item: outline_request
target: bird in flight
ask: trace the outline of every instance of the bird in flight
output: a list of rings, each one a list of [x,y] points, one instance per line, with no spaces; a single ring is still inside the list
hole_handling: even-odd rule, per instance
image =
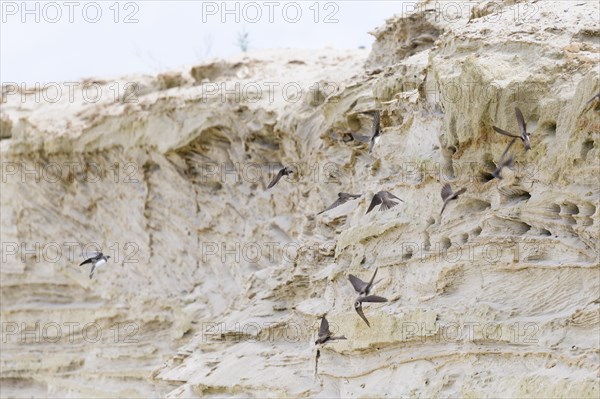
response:
[[[456,192],[453,192],[450,183],[446,183],[443,187],[441,191],[441,196],[444,203],[442,209],[440,213],[440,217],[441,216],[447,205],[450,201],[459,198],[457,197],[465,192],[466,192],[466,188],[462,188]]]
[[[380,113],[377,109],[373,114],[374,116],[371,136],[367,136],[354,133],[349,133],[351,138],[346,141],[350,141],[354,140],[362,144],[369,144],[369,153],[371,153],[379,141],[381,136],[380,121]]]
[[[598,93],[589,100],[586,102],[586,106],[593,102],[594,100],[599,99],[600,99],[600,92]]]
[[[346,193],[342,192],[338,193],[338,199],[330,206],[326,209],[318,213],[318,215],[337,207],[349,201],[350,200],[359,198],[362,195],[357,195]]]
[[[318,337],[314,345],[323,344],[329,341],[336,340],[344,340],[348,339],[344,336],[333,336],[329,329],[329,324],[325,316],[323,316],[321,322],[318,334]]]
[[[376,268],[369,282],[366,282],[351,274],[349,274],[348,278],[356,292],[359,294],[358,298],[355,300],[354,305],[355,310],[360,317],[364,320],[366,324],[370,327],[370,324],[363,312],[362,307],[363,302],[374,303],[387,302],[388,300],[383,297],[373,295],[369,295],[372,288],[376,284],[380,281],[374,282],[378,269]]]
[[[523,141],[526,151],[531,148],[530,135],[531,134],[527,133],[526,126],[522,113],[518,107],[515,107],[515,111],[518,124],[520,132],[520,135],[516,135],[508,132],[493,125],[493,129],[497,132],[503,135],[510,137],[517,138]]]
[[[393,207],[399,203],[394,200],[404,201],[387,191],[380,191],[374,195],[366,213],[367,214],[376,206],[381,204],[380,211],[384,211]]]
[[[366,282],[351,274],[348,275],[349,280],[357,293],[360,295],[364,295],[368,296],[371,290],[374,285],[381,281],[381,279],[374,283],[374,280],[378,271],[378,268],[376,268],[369,282]]]
[[[294,172],[294,170],[290,167],[285,167],[281,169],[268,185],[267,189],[269,189],[276,185],[283,176],[287,176]]]
[[[362,309],[362,303],[365,302],[375,303],[388,302],[386,298],[374,295],[369,295],[365,296],[359,296],[356,300],[354,304],[355,310],[360,317],[364,320],[368,327],[370,327],[370,324],[364,313]]]
[[[90,273],[89,278],[91,279],[96,268],[98,268],[103,265],[107,263],[108,259],[110,259],[110,256],[106,256],[101,252],[98,253],[98,254],[89,258],[82,262],[79,266],[81,266],[85,264],[92,264],[91,272]]]
[[[370,146],[369,153],[373,153],[372,152],[375,146],[379,141],[381,137],[380,122],[380,113],[377,109],[374,114],[374,117],[372,131],[372,135],[370,141]]]
[[[509,150],[516,140],[516,138],[513,138],[501,156],[496,169],[495,170],[492,174],[492,176],[501,180],[502,179],[501,172],[504,167],[509,167],[513,165],[514,160],[512,155],[505,157]]]

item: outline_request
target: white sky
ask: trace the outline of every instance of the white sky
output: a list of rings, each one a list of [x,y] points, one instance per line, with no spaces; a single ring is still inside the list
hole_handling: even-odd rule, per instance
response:
[[[414,1],[306,1],[227,1],[164,1],[71,1],[32,1],[25,4],[30,13],[26,14],[22,1],[0,1],[2,22],[0,30],[0,81],[23,83],[73,81],[88,77],[107,77],[135,73],[155,73],[197,63],[206,59],[231,55],[241,52],[237,42],[238,34],[243,30],[249,33],[249,50],[276,48],[356,48],[360,46],[370,47],[374,39],[367,32],[383,24],[386,19],[400,13]],[[302,11],[297,22],[291,22],[296,16],[296,5]],[[262,14],[260,21],[252,23],[258,9]],[[325,17],[330,15],[339,22],[325,23]],[[123,23],[129,14],[137,23]],[[224,5],[235,13],[223,15]],[[101,12],[97,22],[92,24],[98,8]],[[317,23],[314,19],[317,6],[319,10]],[[272,9],[273,22],[268,21]]]

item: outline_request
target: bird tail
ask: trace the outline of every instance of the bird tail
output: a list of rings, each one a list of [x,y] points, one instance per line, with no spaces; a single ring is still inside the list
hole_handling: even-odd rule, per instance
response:
[[[79,264],[81,265],[78,266],[81,266],[85,264],[91,263],[92,261],[91,257],[90,259],[88,259],[86,260]]]

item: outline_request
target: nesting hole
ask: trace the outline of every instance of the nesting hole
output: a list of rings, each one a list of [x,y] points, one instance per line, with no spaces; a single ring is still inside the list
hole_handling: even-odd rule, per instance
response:
[[[449,238],[445,237],[444,236],[441,240],[441,244],[442,250],[446,250],[450,248],[451,244],[451,242]]]
[[[593,215],[596,211],[596,207],[593,205],[589,203],[584,203],[579,206],[581,215],[585,216],[589,216]]]
[[[516,203],[529,200],[531,198],[531,194],[527,191],[521,188],[515,187],[510,187],[506,188],[503,188],[499,190],[503,197],[503,203]]]
[[[561,208],[558,204],[550,204],[547,208],[550,213],[560,214]]]
[[[553,234],[550,231],[544,228],[539,228],[539,235],[542,236],[550,236]]]
[[[587,139],[582,143],[581,154],[581,158],[584,160],[586,160],[589,152],[591,150],[594,148],[594,141],[591,139]]]
[[[486,201],[473,198],[470,198],[462,203],[460,208],[464,209],[468,209],[470,213],[471,212],[480,212],[488,209],[492,207],[490,203]]]
[[[413,251],[412,247],[409,246],[406,250],[406,252],[403,251],[402,258],[405,262],[413,257]]]
[[[543,127],[543,131],[545,135],[551,137],[555,137],[556,135],[557,126],[556,122],[547,122]]]
[[[479,226],[477,227],[471,231],[471,237],[473,238],[477,237],[481,234],[482,230],[483,229]]]
[[[565,202],[564,202],[562,206],[562,210],[563,214],[568,215],[575,215],[579,214],[579,210],[578,206],[573,203],[567,201]]]

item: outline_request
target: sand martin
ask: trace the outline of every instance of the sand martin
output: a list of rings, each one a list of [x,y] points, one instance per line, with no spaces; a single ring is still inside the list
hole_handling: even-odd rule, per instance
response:
[[[318,215],[337,207],[345,203],[350,200],[359,198],[362,195],[357,195],[346,193],[342,192],[338,193],[338,199],[330,206],[326,209],[318,213]]]
[[[506,156],[509,150],[516,140],[516,138],[513,138],[501,156],[499,161],[495,170],[492,174],[492,176],[501,180],[502,179],[501,172],[504,167],[509,167],[513,165],[514,160],[512,155]]]
[[[594,100],[599,99],[600,99],[600,92],[598,93],[589,100],[586,102],[586,106],[593,102]]]
[[[336,340],[344,340],[348,339],[344,336],[333,336],[329,329],[329,324],[325,316],[323,316],[321,322],[318,334],[317,340],[315,341],[315,345],[319,344],[323,344],[329,341]]]
[[[374,114],[374,117],[372,131],[372,135],[370,141],[370,147],[369,151],[371,154],[375,146],[379,142],[381,137],[380,122],[380,113],[377,109]]]
[[[452,200],[457,199],[459,195],[464,194],[462,193],[466,192],[466,188],[462,188],[456,192],[453,192],[450,183],[446,183],[443,187],[441,191],[441,196],[444,203],[442,209],[440,213],[440,217],[441,216],[448,203]]]
[[[91,272],[90,273],[89,278],[91,279],[96,268],[102,266],[107,263],[108,259],[110,259],[110,256],[106,256],[101,253],[103,252],[101,252],[96,255],[87,259],[78,266],[81,266],[85,264],[92,264]]]
[[[403,200],[397,197],[389,192],[385,191],[380,191],[374,195],[366,213],[367,214],[377,205],[381,204],[380,211],[384,211],[393,207],[399,203],[394,200],[398,200],[404,202]]]
[[[366,282],[351,274],[348,275],[349,280],[357,293],[359,293],[359,295],[363,295],[368,296],[373,286],[382,280],[379,280],[374,283],[374,280],[378,271],[378,268],[376,268],[369,282]]]
[[[280,179],[284,176],[286,176],[292,173],[294,173],[294,170],[290,167],[284,167],[284,168],[280,170],[270,183],[267,188],[268,189],[269,189],[276,185]]]
[[[356,300],[354,304],[355,310],[360,317],[364,320],[366,324],[370,327],[370,323],[365,316],[362,309],[362,303],[365,302],[370,303],[374,303],[389,302],[386,298],[378,296],[372,295],[365,296],[359,296]]]
[[[524,142],[526,152],[531,148],[530,138],[530,134],[526,130],[526,124],[524,120],[523,115],[519,108],[515,107],[516,118],[517,120],[520,132],[520,137],[519,135],[515,135],[497,127],[493,125],[493,129],[497,132],[503,135],[515,138],[518,138]]]

